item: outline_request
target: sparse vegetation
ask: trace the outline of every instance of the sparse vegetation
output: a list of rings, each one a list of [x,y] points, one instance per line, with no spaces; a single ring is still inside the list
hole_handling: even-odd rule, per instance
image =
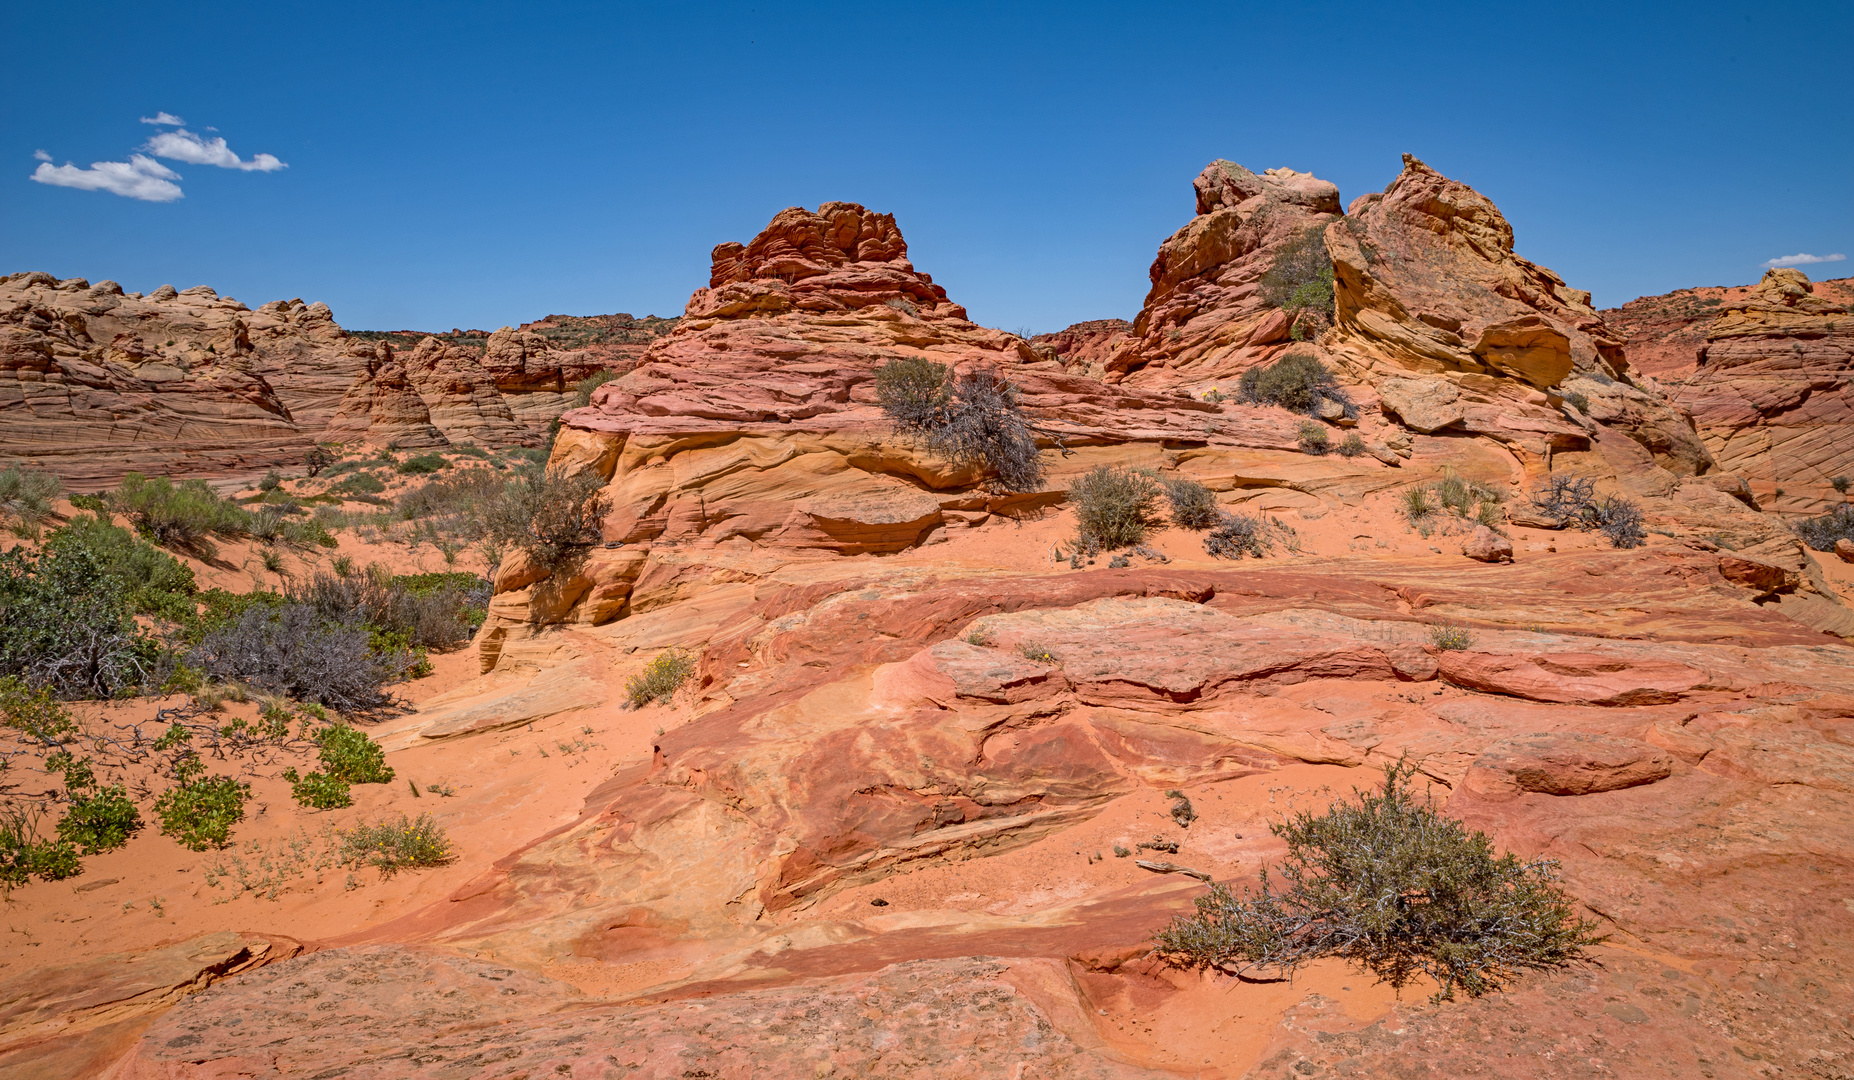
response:
[[[1178,918],[1154,937],[1160,953],[1181,966],[1215,967],[1242,975],[1255,969],[1290,974],[1310,960],[1335,955],[1357,964],[1398,990],[1423,975],[1437,982],[1436,1000],[1452,1000],[1459,991],[1471,997],[1501,989],[1522,971],[1561,967],[1586,958],[1585,949],[1604,940],[1594,922],[1575,916],[1551,859],[1522,862],[1510,853],[1496,857],[1490,838],[1444,816],[1409,792],[1415,767],[1403,761],[1387,766],[1381,789],[1355,792],[1356,802],[1335,803],[1322,815],[1302,810],[1271,828],[1289,847],[1279,869],[1281,886],[1265,871],[1247,897],[1220,883],[1196,901],[1195,914]]]
[[[1849,490],[1851,483],[1850,478],[1845,475],[1838,475],[1832,479],[1831,484],[1836,492],[1845,495]]]
[[[1298,341],[1314,340],[1334,324],[1334,273],[1331,258],[1324,243],[1322,226],[1309,228],[1283,247],[1261,279],[1261,294],[1266,302],[1287,312],[1292,319],[1289,336]]]
[[[1431,644],[1440,651],[1459,651],[1471,648],[1477,638],[1471,629],[1463,624],[1446,620],[1440,623],[1430,625],[1427,632]]]
[[[1792,528],[1807,546],[1817,551],[1831,551],[1838,540],[1847,539],[1854,540],[1854,505],[1844,503],[1819,516],[1794,521]]]
[[[1495,487],[1462,478],[1448,469],[1441,480],[1433,484],[1403,489],[1400,495],[1403,513],[1409,526],[1427,538],[1435,526],[1435,515],[1447,513],[1455,520],[1486,526],[1504,534],[1504,521],[1501,509],[1505,495]]]
[[[0,515],[10,519],[12,528],[21,537],[34,537],[40,525],[53,515],[52,503],[63,491],[62,481],[52,473],[13,464],[0,470]]]
[[[520,469],[484,507],[484,534],[500,547],[522,550],[535,565],[547,571],[556,570],[599,541],[599,523],[607,507],[601,478],[594,472],[581,472],[569,477],[537,465]]]
[[[1263,558],[1271,554],[1276,543],[1292,544],[1296,538],[1292,529],[1273,518],[1234,512],[1224,513],[1219,526],[1206,536],[1205,547],[1207,553],[1216,558],[1239,559],[1248,556]]]
[[[445,832],[428,813],[413,819],[402,813],[396,821],[384,821],[339,831],[338,861],[347,866],[374,866],[386,877],[407,869],[441,866],[455,858],[452,844]]]
[[[1116,466],[1100,466],[1072,482],[1067,498],[1075,510],[1077,534],[1076,546],[1091,555],[1096,552],[1130,547],[1143,543],[1149,532],[1164,526],[1156,511],[1156,505],[1162,491],[1160,484],[1145,472]]]
[[[633,708],[641,708],[653,701],[666,705],[670,704],[676,692],[695,671],[695,659],[682,649],[672,648],[660,654],[642,671],[630,677],[626,684],[627,697]]]
[[[1564,395],[1563,400],[1577,412],[1587,416],[1589,412],[1589,401],[1588,396],[1580,392],[1572,392]]]
[[[161,823],[161,832],[193,851],[203,851],[210,847],[224,847],[229,841],[232,827],[243,820],[245,802],[250,796],[250,785],[228,776],[205,776],[185,772],[180,782],[157,799],[154,810]],[[194,756],[183,760],[192,762],[202,774],[205,766]]]
[[[571,408],[585,408],[591,404],[593,392],[599,387],[617,378],[618,373],[608,370],[601,370],[575,384],[575,396]]]
[[[1201,483],[1186,479],[1165,479],[1163,483],[1169,507],[1171,523],[1182,528],[1201,531],[1219,523],[1221,514],[1213,492]]]
[[[187,663],[213,679],[241,682],[290,699],[317,703],[344,713],[372,711],[392,701],[380,688],[407,675],[421,660],[404,646],[375,649],[375,633],[354,614],[328,618],[310,604],[284,601],[272,595],[270,602],[249,602],[239,613],[203,633],[187,657]]]
[[[17,548],[0,554],[0,676],[17,676],[32,686],[47,688],[59,698],[108,698],[129,692],[146,681],[155,668],[159,644],[134,621],[133,592],[107,562],[109,555],[75,539],[47,545],[47,550],[36,554]]]
[[[1532,506],[1545,515],[1562,521],[1565,525],[1587,531],[1601,532],[1617,548],[1633,548],[1641,545],[1646,539],[1642,513],[1637,503],[1618,495],[1595,498],[1593,480],[1560,474],[1551,476],[1531,497]]]
[[[395,472],[404,475],[428,475],[451,467],[450,462],[440,454],[433,451],[409,457],[395,466]]]
[[[1324,425],[1316,421],[1309,420],[1299,423],[1296,435],[1298,445],[1303,452],[1317,456],[1326,454],[1330,447],[1328,434]]]
[[[1346,416],[1355,416],[1356,410],[1348,396],[1338,386],[1330,370],[1311,355],[1297,351],[1288,353],[1270,365],[1251,368],[1243,373],[1239,382],[1239,392],[1243,399],[1252,403],[1278,406],[1291,412],[1312,415],[1318,411],[1322,402],[1331,401],[1340,405]]]
[[[1360,435],[1355,432],[1349,432],[1341,443],[1333,451],[1347,458],[1356,457],[1365,453],[1367,449]]]
[[[877,401],[898,430],[920,437],[928,450],[954,466],[984,470],[992,474],[994,486],[1003,491],[1035,491],[1042,485],[1043,471],[1032,426],[1024,416],[1016,387],[993,369],[976,369],[955,375],[949,366],[915,357],[887,361],[875,374]]]
[[[1059,666],[1059,657],[1041,643],[1026,640],[1018,645],[1018,653],[1024,658],[1039,663],[1055,666]]]

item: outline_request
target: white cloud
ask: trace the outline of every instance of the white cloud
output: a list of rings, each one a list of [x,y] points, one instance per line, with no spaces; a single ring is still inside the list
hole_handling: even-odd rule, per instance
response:
[[[146,124],[166,126],[179,126],[186,122],[179,117],[160,110],[154,117],[141,117],[140,122]]]
[[[1769,260],[1760,265],[1768,268],[1787,267],[1845,261],[1848,256],[1839,253],[1826,255],[1817,255],[1801,253],[1777,257]]]
[[[53,160],[52,155],[41,149],[35,151],[33,155],[34,159],[43,162],[49,162]]]
[[[55,167],[48,161],[42,161],[30,178],[36,182],[85,190],[99,190],[144,201],[170,202],[184,197],[182,189],[174,183],[180,176],[151,158],[136,153],[128,162],[96,162],[88,169],[80,169],[70,163]]]
[[[272,154],[260,153],[247,162],[230,150],[224,137],[206,139],[183,128],[172,131],[164,131],[151,138],[145,148],[156,156],[188,163],[249,171],[269,172],[288,167]]]

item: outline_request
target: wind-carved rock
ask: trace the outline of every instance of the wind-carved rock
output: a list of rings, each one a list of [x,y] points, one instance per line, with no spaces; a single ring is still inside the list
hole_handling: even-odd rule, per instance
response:
[[[1813,283],[1800,270],[1770,269],[1754,287],[1688,289],[1664,296],[1641,298],[1604,315],[1630,333],[1630,360],[1656,376],[1676,402],[1690,411],[1709,451],[1724,469],[1743,477],[1761,505],[1789,512],[1818,513],[1845,500],[1834,478],[1854,476],[1854,388],[1854,279]]]
[[[128,471],[222,475],[300,463],[325,419],[329,385],[349,382],[360,363],[345,356],[345,335],[324,305],[281,300],[255,311],[202,285],[182,291],[166,286],[149,296],[124,292],[118,284],[30,272],[0,277],[0,460],[24,460],[52,470],[78,489],[110,485]]]
[[[1280,167],[1257,174],[1234,162],[1217,160],[1195,178],[1196,216],[1162,244],[1148,274],[1153,284],[1132,330],[1134,340],[1123,344],[1105,363],[1105,378],[1137,385],[1170,386],[1232,378],[1280,350],[1273,348],[1289,341],[1291,319],[1262,296],[1262,280],[1286,245],[1338,218],[1341,210],[1337,186],[1306,173]]]

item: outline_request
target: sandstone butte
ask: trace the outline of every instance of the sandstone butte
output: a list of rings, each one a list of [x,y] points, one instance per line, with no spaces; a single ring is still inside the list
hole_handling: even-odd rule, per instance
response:
[[[348,334],[324,304],[276,300],[255,310],[206,286],[126,294],[118,284],[30,272],[0,276],[0,462],[23,461],[51,470],[76,489],[110,486],[128,471],[234,477],[299,466],[314,443],[332,441],[413,447],[538,445],[551,421],[573,401],[575,383],[601,370],[627,370],[642,341],[660,332],[663,321],[614,317],[626,326],[599,327],[616,333],[584,333],[580,325],[615,320],[555,317],[516,329],[499,329],[475,349],[420,335],[410,347]]]
[[[1162,245],[1140,317],[1026,339],[979,326],[912,262],[893,218],[847,202],[784,210],[751,243],[716,247],[709,281],[635,366],[563,417],[551,464],[601,477],[611,504],[600,547],[554,576],[512,557],[495,570],[490,616],[452,682],[374,732],[406,777],[466,777],[451,800],[369,790],[362,810],[434,811],[461,844],[455,865],[354,891],[298,879],[273,902],[168,886],[175,929],[90,939],[126,892],[14,895],[38,938],[0,947],[0,1075],[56,1060],[119,1078],[269,1076],[781,1077],[1846,1076],[1854,1066],[1854,647],[1854,565],[1817,559],[1757,500],[1656,370],[1583,294],[1515,253],[1513,231],[1488,199],[1409,158],[1395,182],[1340,211],[1337,189],[1307,174],[1215,162],[1196,180],[1196,216]],[[1214,881],[1245,883],[1285,850],[1267,826],[1292,808],[1319,809],[1402,757],[1442,807],[1507,851],[1559,860],[1569,894],[1612,935],[1589,966],[1524,975],[1509,992],[1438,1006],[1332,961],[1275,984],[1170,968],[1150,955],[1150,935]],[[875,368],[908,355],[1004,373],[1043,432],[1044,489],[1004,495],[893,433],[873,401]],[[1067,482],[1103,463],[1203,481],[1223,506],[1276,520],[1283,540],[1266,559],[1220,562],[1177,527],[1122,566],[1065,559]],[[1302,452],[1296,415],[1208,392],[1297,347],[1329,364],[1356,407],[1325,420],[1365,444],[1356,457]],[[1336,325],[1299,344],[1256,287],[1276,253],[1318,228],[1335,265]],[[1648,542],[1621,550],[1526,511],[1524,493],[1551,475],[1578,475],[1643,507]],[[1419,534],[1398,515],[1399,493],[1453,474],[1507,493],[1501,537],[1449,519]],[[623,681],[672,646],[698,658],[675,706],[622,707]],[[279,786],[261,836],[297,827]],[[1469,630],[1467,648],[1439,650],[1430,630],[1446,622]],[[370,374],[376,399],[403,393],[384,359]],[[181,851],[156,868],[177,881],[200,861]],[[1176,789],[1197,809],[1187,828],[1171,815]]]

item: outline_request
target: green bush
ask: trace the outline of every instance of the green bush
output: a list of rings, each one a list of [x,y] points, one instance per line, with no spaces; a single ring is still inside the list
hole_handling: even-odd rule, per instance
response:
[[[396,771],[385,764],[384,750],[364,732],[346,725],[333,725],[317,733],[316,740],[320,747],[319,756],[328,775],[348,783],[381,784],[392,782]]]
[[[260,491],[267,493],[277,491],[281,486],[283,479],[280,473],[273,469],[268,472],[262,477],[257,486]]]
[[[681,649],[673,648],[660,654],[642,671],[630,677],[626,684],[627,697],[633,708],[640,708],[654,700],[665,705],[671,704],[675,693],[695,671],[695,659]]]
[[[411,475],[426,475],[451,467],[449,461],[436,452],[429,452],[408,458],[394,467],[397,473]]]
[[[343,864],[351,866],[370,865],[380,869],[383,876],[388,877],[401,870],[444,865],[455,857],[451,842],[445,832],[428,813],[413,819],[402,813],[397,821],[366,824],[339,833],[340,843],[337,859]]]
[[[1332,261],[1324,242],[1322,226],[1314,226],[1307,229],[1283,247],[1261,279],[1261,295],[1266,302],[1287,312],[1291,316],[1290,336],[1295,340],[1312,340],[1332,326],[1335,313],[1334,274]]]
[[[0,892],[23,884],[33,876],[48,881],[65,879],[81,873],[81,863],[75,847],[66,840],[41,839],[37,834],[37,815],[24,807],[12,806],[0,810]]]
[[[86,785],[80,790],[72,789],[72,804],[56,827],[60,838],[84,855],[94,855],[122,847],[143,824],[139,811],[122,783],[98,788],[93,785]]]
[[[19,548],[0,554],[0,676],[16,676],[61,698],[111,698],[141,685],[153,671],[159,651],[158,643],[135,623],[131,592],[98,553],[83,543],[62,543],[36,555]]]
[[[300,804],[313,809],[331,809],[344,808],[352,804],[350,784],[341,779],[316,770],[302,775],[293,767],[282,772],[282,778],[291,783],[293,798]]]
[[[1179,965],[1293,971],[1310,960],[1334,955],[1358,964],[1397,990],[1424,974],[1439,984],[1435,1000],[1452,1000],[1458,991],[1474,997],[1504,987],[1521,971],[1555,968],[1586,959],[1585,948],[1603,941],[1595,923],[1574,915],[1552,860],[1519,861],[1511,852],[1496,858],[1490,838],[1416,800],[1408,790],[1415,768],[1401,761],[1386,767],[1383,786],[1375,792],[1355,791],[1357,803],[1334,804],[1321,816],[1302,810],[1271,828],[1288,846],[1277,887],[1264,868],[1258,886],[1245,898],[1219,883],[1197,901],[1194,915],[1177,918],[1154,938],[1160,953]]]
[[[1355,432],[1347,433],[1346,438],[1334,449],[1339,455],[1350,458],[1358,456],[1366,452],[1366,447],[1360,435]]]
[[[232,827],[242,821],[245,802],[250,794],[250,785],[227,776],[202,777],[196,774],[205,768],[202,763],[186,779],[160,796],[155,803],[155,812],[161,823],[161,831],[193,851],[205,851],[209,846],[222,847],[229,842]],[[186,759],[197,764],[198,758],[194,757]]]
[[[386,490],[386,485],[376,474],[369,472],[356,472],[333,485],[329,490],[337,493],[359,495],[376,495]]]
[[[1239,381],[1239,394],[1250,403],[1275,405],[1293,412],[1312,415],[1325,400],[1338,403],[1349,417],[1357,414],[1350,400],[1338,386],[1330,370],[1312,356],[1299,352],[1289,352],[1271,365],[1254,367],[1244,372]]]
[[[1179,527],[1195,530],[1207,529],[1219,523],[1221,514],[1212,491],[1203,484],[1187,479],[1169,479],[1163,481],[1169,506],[1171,523]]]
[[[1297,442],[1303,452],[1317,456],[1326,454],[1329,449],[1329,437],[1325,426],[1316,421],[1308,420],[1300,423],[1297,429]]]
[[[81,515],[46,536],[43,551],[57,558],[79,549],[86,551],[117,588],[123,590],[133,611],[179,622],[191,613],[196,586],[193,570],[176,558],[141,539],[128,530],[98,517]]]
[[[1147,473],[1115,466],[1100,466],[1076,480],[1069,486],[1068,501],[1075,508],[1078,546],[1083,550],[1091,552],[1131,547],[1144,542],[1149,531],[1164,527],[1154,509],[1161,494],[1161,486]]]
[[[1837,475],[1831,482],[1836,492],[1845,495],[1849,490],[1851,482],[1849,477],[1845,475]]]
[[[252,515],[231,501],[223,499],[202,481],[195,479],[175,483],[164,477],[148,478],[139,473],[128,473],[109,502],[128,517],[138,530],[161,545],[209,556],[214,553],[208,538],[213,535],[238,539],[248,534]]]
[[[1023,413],[1018,388],[993,369],[975,369],[956,375],[948,366],[916,357],[890,360],[874,373],[877,402],[899,431],[920,436],[928,450],[956,467],[982,469],[992,473],[992,483],[1003,491],[1032,491],[1040,489],[1044,475],[1033,427]]]

